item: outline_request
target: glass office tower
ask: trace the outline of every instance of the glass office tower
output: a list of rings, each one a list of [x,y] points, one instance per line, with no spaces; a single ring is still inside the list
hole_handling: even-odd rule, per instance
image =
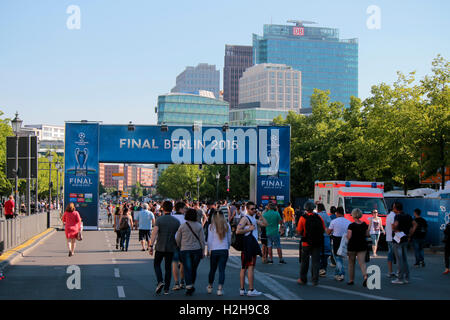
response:
[[[177,76],[176,81],[176,86],[170,92],[177,93],[197,93],[202,90],[213,92],[216,98],[219,98],[220,82],[220,71],[216,69],[216,65],[210,65],[205,63],[201,63],[194,67],[188,66],[184,71]]]
[[[330,90],[331,101],[340,101],[348,107],[351,95],[358,96],[358,39],[339,40],[339,29],[305,26],[299,20],[294,26],[286,25],[264,25],[264,36],[253,34],[253,64],[269,63],[286,64],[302,72],[302,113],[310,113],[310,98],[315,87],[322,90]]]

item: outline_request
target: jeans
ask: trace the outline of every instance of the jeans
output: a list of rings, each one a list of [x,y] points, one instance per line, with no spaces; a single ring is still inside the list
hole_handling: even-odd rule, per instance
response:
[[[425,243],[425,239],[413,239],[413,243],[415,255],[416,263],[417,264],[421,262],[424,262],[424,250],[423,248]]]
[[[124,230],[121,230],[121,239],[120,246],[126,250],[128,250],[129,241],[131,232],[131,228],[128,228]]]
[[[404,280],[409,280],[409,268],[407,258],[407,250],[408,242],[398,243],[397,244],[394,240],[393,245],[394,253],[397,261],[399,265],[399,275],[398,279],[401,280],[406,279]]]
[[[202,249],[195,250],[186,250],[180,251],[180,259],[183,264],[184,268],[185,282],[187,287],[190,287],[194,285],[196,279],[197,271],[198,266],[202,258],[203,254]]]
[[[320,269],[324,269],[325,270],[327,269],[328,261],[328,257],[330,256],[331,252],[331,247],[330,236],[328,235],[324,235],[324,246],[322,247],[322,251],[320,257]]]
[[[335,275],[340,275],[344,276],[345,274],[344,260],[342,256],[338,256],[337,253],[338,248],[339,250],[340,243],[342,239],[342,237],[333,237],[333,248],[332,252],[336,263],[335,271]]]
[[[315,247],[313,248],[309,246],[303,246],[301,253],[301,261],[300,278],[305,284],[307,281],[307,272],[308,274],[310,255],[311,257],[311,263],[312,283],[318,283],[319,277],[319,273],[320,255],[322,251],[322,247]]]
[[[215,275],[217,268],[218,266],[219,268],[219,285],[223,286],[225,279],[225,269],[228,258],[229,252],[228,250],[211,250],[210,263],[210,270],[208,278],[209,280],[208,284],[213,284]]]
[[[293,223],[292,221],[288,221],[284,223],[285,229],[285,237],[293,237],[294,233],[293,227]],[[289,233],[288,231],[289,229]]]
[[[165,252],[155,251],[154,266],[154,268],[158,283],[164,282],[164,288],[166,292],[167,291],[168,291],[170,287],[171,278],[172,274],[172,270],[171,268],[172,264],[173,252]],[[165,270],[164,281],[163,280],[162,272],[161,267],[161,263],[164,258],[165,262]]]

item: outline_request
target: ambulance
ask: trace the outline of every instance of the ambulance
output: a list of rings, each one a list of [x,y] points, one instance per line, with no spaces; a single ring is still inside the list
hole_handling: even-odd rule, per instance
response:
[[[368,218],[372,217],[372,211],[377,208],[378,214],[382,221],[384,227],[386,222],[386,217],[388,213],[385,201],[384,200],[384,183],[380,182],[346,181],[316,181],[314,191],[314,201],[316,204],[323,203],[328,214],[332,206],[338,207],[340,206],[344,208],[345,218],[353,222],[354,220],[351,215],[351,213],[354,208],[359,208],[363,214],[361,220],[369,224]]]

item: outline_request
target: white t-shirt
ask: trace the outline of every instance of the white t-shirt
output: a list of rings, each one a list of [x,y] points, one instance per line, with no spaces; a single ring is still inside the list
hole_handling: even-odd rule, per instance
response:
[[[330,222],[329,229],[332,229],[332,235],[336,237],[343,237],[347,232],[348,227],[351,223],[349,220],[343,217],[339,217],[335,219],[334,219]]]
[[[391,211],[387,217],[386,220],[386,225],[385,229],[386,235],[386,241],[392,241],[392,225],[394,222],[396,214],[395,213]]]
[[[258,233],[257,222],[255,216],[252,216],[247,214],[246,217],[246,218],[250,218],[249,219],[254,226],[255,228],[252,232],[248,232],[244,235],[247,236],[251,233],[256,238],[254,239],[258,240]]]

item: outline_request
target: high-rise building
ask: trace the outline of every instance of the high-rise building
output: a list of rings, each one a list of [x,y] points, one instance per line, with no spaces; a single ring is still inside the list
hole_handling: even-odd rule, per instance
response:
[[[238,105],[239,89],[239,80],[245,70],[253,65],[253,55],[252,46],[226,45],[225,48],[224,67],[223,76],[224,100],[230,103],[230,110],[234,108]]]
[[[24,125],[23,131],[34,132],[34,135],[37,136],[39,148],[38,152],[41,156],[45,156],[49,151],[55,152],[60,155],[64,155],[65,126],[39,124],[33,125]]]
[[[205,63],[201,63],[194,67],[188,66],[184,71],[177,76],[176,81],[176,86],[170,91],[173,93],[187,93],[198,94],[199,91],[202,90],[213,92],[215,97],[218,98],[219,96],[220,84],[220,71],[216,69],[216,65],[210,65]]]
[[[134,187],[138,182],[143,187],[150,187],[155,185],[157,180],[157,169],[153,166],[133,165],[113,164],[109,164],[99,163],[99,177],[101,184],[105,187],[112,187],[122,191],[128,188]],[[116,174],[122,174],[118,177]]]
[[[311,22],[289,21],[296,25],[264,25],[264,32],[262,37],[253,33],[253,64],[269,63],[286,64],[302,72],[302,113],[307,113],[310,108],[310,98],[315,88],[323,90],[330,90],[331,101],[339,101],[348,106],[350,97],[358,95],[358,39],[343,40],[339,38],[339,30],[334,28],[304,26],[304,24],[311,24]]]

